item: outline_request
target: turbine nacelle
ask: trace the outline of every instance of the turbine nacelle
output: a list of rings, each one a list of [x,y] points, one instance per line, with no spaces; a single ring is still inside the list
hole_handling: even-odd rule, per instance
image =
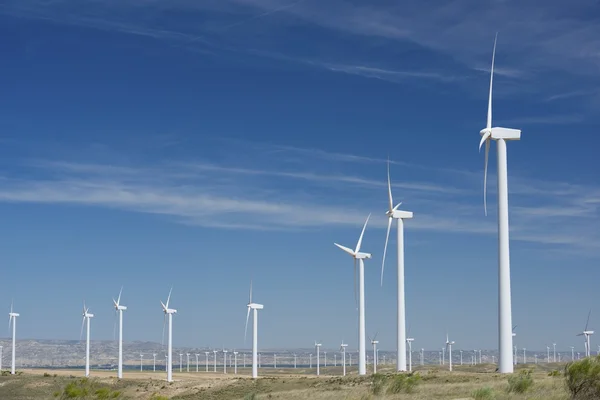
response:
[[[371,259],[372,257],[373,256],[369,253],[357,252],[359,253],[355,253],[354,256],[355,259]]]
[[[10,312],[9,315],[10,319],[11,318],[19,317],[21,315],[18,313]]]
[[[414,338],[406,338],[407,343],[408,342],[410,342],[414,341]]]
[[[255,303],[250,303],[246,306],[251,309],[255,309],[259,310],[264,308],[264,305]]]
[[[121,310],[122,311],[127,310],[127,308],[128,307],[119,305],[115,307],[117,310]]]
[[[395,208],[391,211],[387,211],[386,214],[388,217],[396,219],[412,219],[413,217],[413,212],[401,210],[399,210]]]

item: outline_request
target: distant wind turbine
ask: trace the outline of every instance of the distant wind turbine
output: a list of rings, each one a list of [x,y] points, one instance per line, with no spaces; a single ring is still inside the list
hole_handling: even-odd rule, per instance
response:
[[[177,310],[169,308],[170,297],[172,292],[172,288],[171,288],[165,305],[161,300],[161,305],[165,316],[165,320],[163,323],[163,341],[164,337],[165,323],[168,318],[168,335],[167,358],[167,382],[173,382],[172,373],[172,320],[173,314],[177,313]]]
[[[252,280],[250,286],[249,302],[247,305],[248,309],[246,322],[245,335],[244,337],[246,338],[247,328],[251,309],[253,312],[253,336],[252,359],[252,378],[258,378],[257,358],[258,338],[258,310],[261,310],[265,307],[261,304],[253,303],[252,300]]]
[[[348,345],[344,343],[343,339],[342,342],[340,346],[340,349],[342,353],[342,358],[343,372],[343,376],[346,376],[346,348]]]
[[[214,370],[213,372],[217,373],[217,355],[218,351],[217,350],[213,350],[214,356]]]
[[[378,360],[377,353],[377,344],[380,342],[376,340],[376,338],[378,333],[375,333],[374,337],[371,340],[371,337],[369,337],[370,343],[372,344],[373,348],[373,372],[374,374],[377,373],[377,364]]]
[[[227,356],[228,350],[227,350],[223,348],[222,350],[223,354],[223,373],[226,374],[227,372],[227,368],[226,370],[227,364]]]
[[[353,250],[347,247],[334,243],[336,246],[352,256],[354,260],[354,275],[356,278],[356,260],[359,261],[359,275],[358,279],[359,283],[359,327],[358,331],[359,362],[358,375],[366,375],[366,354],[365,331],[365,309],[364,286],[364,260],[373,257],[368,253],[360,252],[360,249],[364,233],[370,217],[370,213],[364,225],[355,250]],[[356,286],[355,288],[355,296],[356,294]]]
[[[316,375],[319,376],[320,374],[320,348],[322,345],[321,343],[317,343],[317,341],[315,341],[316,354],[317,358],[316,363]]]
[[[90,373],[89,369],[90,361],[90,320],[95,316],[89,312],[89,308],[86,308],[84,301],[83,310],[83,316],[80,336],[80,340],[83,333],[84,322],[85,324],[87,321],[86,328],[87,326],[86,333],[86,357],[85,372],[85,376],[88,377]]]
[[[398,210],[402,203],[400,202],[394,207],[391,187],[390,172],[390,164],[388,159],[387,169],[389,208],[386,214],[388,217],[388,225],[382,263],[381,278],[381,285],[383,285],[383,278],[385,261],[390,231],[393,219],[397,219],[397,371],[406,371],[406,328],[405,305],[404,243],[404,219],[413,219],[413,212]]]
[[[408,347],[408,371],[411,372],[412,372],[412,343],[414,340],[415,339],[411,337],[407,337],[406,340]]]
[[[449,341],[449,337],[447,333],[446,347],[448,348],[449,367],[449,371],[452,371],[452,345],[456,343],[453,341]]]
[[[115,310],[119,317],[119,327],[118,350],[118,373],[117,375],[119,379],[123,379],[123,311],[127,310],[127,307],[120,304],[120,301],[123,287],[122,286],[116,301],[113,299]]]
[[[237,357],[238,353],[237,351],[233,351],[234,357],[234,374],[237,374]]]
[[[208,372],[209,360],[209,353],[211,352],[205,351],[206,360],[205,365],[205,372]]]
[[[512,321],[510,275],[510,257],[508,201],[507,162],[506,140],[520,140],[521,131],[516,129],[492,127],[492,91],[494,63],[497,37],[497,33],[493,50],[488,104],[487,123],[486,127],[480,131],[482,137],[479,146],[479,150],[485,144],[484,191],[484,209],[487,216],[487,201],[486,197],[487,183],[487,170],[489,149],[491,140],[497,140],[497,154],[498,174],[497,178],[498,192],[498,243],[499,249],[498,254],[499,278],[498,282],[499,288],[499,327],[499,356],[498,369],[500,373],[513,373],[513,365],[510,361],[512,357],[512,338],[511,331]]]
[[[584,336],[586,348],[585,355],[587,357],[589,357],[591,352],[590,351],[590,336],[594,334],[594,330],[588,330],[589,321],[591,313],[591,309],[590,309],[587,320],[585,328],[583,332],[577,335],[578,336]]]
[[[11,374],[14,375],[16,374],[16,320],[21,314],[13,312],[13,303],[11,300],[11,306],[9,314],[9,330],[12,323],[12,352],[11,359],[12,357],[11,370]]]

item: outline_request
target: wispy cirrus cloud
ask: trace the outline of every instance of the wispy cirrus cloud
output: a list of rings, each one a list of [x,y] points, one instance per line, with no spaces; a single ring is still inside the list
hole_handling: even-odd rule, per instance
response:
[[[141,2],[130,0],[115,2],[100,1],[83,5],[73,0],[23,0],[0,3],[0,13],[23,18],[33,18],[151,37],[179,43],[188,48],[209,53],[226,51],[295,62],[336,72],[395,82],[426,79],[451,84],[471,82],[469,71],[487,71],[494,33],[500,31],[496,70],[499,76],[519,80],[519,88],[527,93],[546,92],[540,99],[560,98],[566,79],[578,76],[586,79],[569,80],[569,91],[587,97],[591,80],[597,83],[600,79],[600,26],[594,12],[595,3],[591,0],[575,0],[575,4],[550,0],[542,8],[533,0],[518,2],[478,2],[474,0],[460,0],[449,3],[437,1],[426,6],[417,0],[411,0],[400,4],[387,0],[359,4],[345,0],[332,0],[327,2],[280,0],[225,0],[218,2],[199,2],[190,0]],[[297,27],[312,27],[319,38],[318,46],[297,48],[289,45],[290,41],[301,41]],[[352,45],[352,53],[344,50]]]
[[[314,150],[293,148],[281,153],[276,145],[263,144],[253,158],[244,162],[257,165],[226,165],[215,160],[207,161],[190,160],[186,162],[163,160],[155,165],[117,165],[98,162],[94,164],[61,160],[31,160],[21,165],[18,171],[5,172],[0,191],[0,202],[97,207],[157,215],[168,218],[177,223],[225,229],[274,230],[301,230],[361,225],[365,216],[381,196],[381,206],[385,207],[385,173],[378,172],[375,178],[368,173],[362,175],[330,174],[330,164],[341,165],[370,163],[374,161],[348,154],[330,158],[327,163],[314,162]],[[513,240],[543,245],[558,245],[598,257],[596,246],[600,233],[596,227],[600,214],[600,188],[561,182],[541,181],[517,176],[511,179],[511,236]],[[489,199],[490,216],[484,219],[479,189],[480,174],[467,171],[450,171],[442,185],[435,178],[428,179],[427,170],[416,167],[411,170],[426,179],[419,182],[408,182],[393,178],[395,197],[400,193],[416,216],[411,222],[411,229],[427,232],[468,235],[493,235],[496,231],[493,204],[493,187]],[[281,168],[290,151],[305,158],[305,162],[293,165],[311,165],[311,170]],[[385,215],[373,215],[372,227],[386,228]],[[326,158],[327,151],[316,157]],[[378,188],[376,193],[364,188]],[[226,148],[232,152],[230,141]],[[403,165],[407,172],[411,167]]]

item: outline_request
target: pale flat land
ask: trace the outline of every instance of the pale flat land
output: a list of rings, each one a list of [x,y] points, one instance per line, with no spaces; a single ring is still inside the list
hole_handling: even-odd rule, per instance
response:
[[[492,388],[496,399],[516,399],[565,400],[569,398],[563,383],[563,377],[550,377],[547,372],[552,369],[562,369],[560,365],[527,366],[535,369],[533,387],[525,394],[507,394],[507,376],[495,373],[493,367],[484,365],[475,367],[458,367],[452,373],[435,365],[417,369],[423,379],[413,393],[389,395],[384,393],[376,395],[372,393],[372,380],[370,376],[358,377],[355,370],[346,378],[341,377],[341,367],[322,368],[322,376],[314,376],[314,370],[300,369],[263,369],[259,371],[260,377],[256,382],[248,377],[249,369],[239,369],[240,375],[206,372],[173,372],[174,382],[170,384],[165,381],[166,373],[147,371],[142,372],[126,371],[123,380],[116,379],[116,371],[91,371],[91,378],[83,385],[89,387],[87,399],[98,399],[94,392],[99,388],[111,391],[115,399],[156,399],[158,395],[168,399],[203,399],[212,400],[249,398],[249,394],[256,394],[255,399],[284,399],[289,400],[312,399],[320,400],[339,399],[359,400],[376,399],[413,399],[417,400],[436,399],[471,399],[475,389],[487,387]],[[0,376],[0,399],[20,400],[29,399],[63,399],[65,386],[71,382],[79,383],[83,375],[83,370],[51,370],[35,369],[22,371],[21,376]],[[392,366],[377,369],[385,373],[392,372]]]

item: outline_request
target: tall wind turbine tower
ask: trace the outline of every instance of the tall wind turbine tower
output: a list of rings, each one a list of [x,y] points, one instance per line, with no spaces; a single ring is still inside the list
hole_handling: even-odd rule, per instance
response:
[[[172,287],[169,292],[168,299],[165,305],[161,300],[161,305],[165,316],[168,320],[168,336],[167,359],[167,382],[173,382],[172,373],[172,320],[173,314],[177,313],[177,310],[169,308],[170,297],[171,295]],[[164,336],[164,322],[163,324],[163,338]]]
[[[11,370],[11,374],[14,375],[16,374],[16,356],[15,358],[16,352],[16,318],[20,316],[20,314],[13,311],[13,304],[11,301],[11,306],[9,314],[9,329],[12,322],[12,352],[11,359],[12,357]]]
[[[90,322],[94,315],[89,312],[89,308],[86,307],[84,301],[82,316],[83,314],[82,325],[81,327],[80,340],[83,333],[84,323],[86,324],[86,354],[85,359],[86,357],[85,370],[85,376],[87,377],[89,376],[90,354]]]
[[[118,354],[118,378],[121,379],[123,378],[123,346],[122,348],[123,342],[123,311],[127,310],[127,307],[120,304],[120,300],[122,292],[122,287],[116,302],[113,297],[114,308],[115,306],[115,311],[119,316],[119,328],[118,349],[119,353]]]
[[[247,317],[246,321],[245,334],[244,338],[246,338],[248,323],[250,315],[251,309],[253,312],[253,336],[252,359],[252,378],[258,378],[257,356],[258,340],[258,310],[261,310],[265,307],[261,304],[253,303],[252,300],[252,280],[250,286],[249,302],[247,305]]]
[[[405,303],[404,260],[404,219],[413,219],[413,212],[398,210],[401,202],[394,206],[392,197],[389,159],[388,161],[387,170],[388,180],[388,186],[389,208],[386,214],[388,217],[388,224],[382,264],[381,277],[381,285],[383,285],[383,279],[385,260],[390,231],[393,219],[397,220],[397,316],[397,371],[406,371],[406,326]]]
[[[370,253],[359,252],[365,230],[370,217],[370,213],[364,225],[355,250],[353,250],[347,247],[334,243],[338,247],[353,257],[354,261],[354,275],[356,279],[356,261],[359,261],[359,310],[359,325],[358,334],[359,338],[358,342],[359,352],[359,358],[358,375],[366,375],[366,352],[365,329],[365,310],[364,287],[364,260],[372,257]],[[356,293],[356,286],[355,288],[355,295]]]
[[[498,315],[499,325],[499,358],[498,369],[500,373],[513,373],[512,352],[512,320],[511,301],[509,235],[507,166],[507,159],[506,140],[520,140],[521,130],[497,127],[492,127],[492,93],[493,75],[497,35],[494,44],[490,80],[487,121],[486,127],[480,131],[482,137],[479,146],[479,150],[485,144],[484,191],[484,209],[487,216],[487,202],[486,197],[488,157],[491,140],[497,140],[497,154],[498,174],[497,178],[498,190],[498,233],[499,301]]]

